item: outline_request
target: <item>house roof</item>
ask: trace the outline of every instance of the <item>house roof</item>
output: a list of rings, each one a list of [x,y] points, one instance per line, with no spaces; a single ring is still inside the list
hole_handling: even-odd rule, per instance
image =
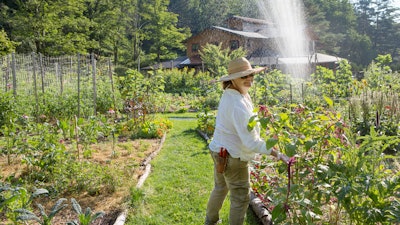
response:
[[[264,34],[254,32],[250,32],[235,30],[222,27],[216,26],[211,27],[214,29],[215,29],[234,34],[248,38],[254,38],[267,39],[269,38],[263,35]]]
[[[245,22],[256,24],[274,24],[271,22],[267,21],[263,19],[258,19],[246,17],[238,16],[233,16],[229,18],[224,22],[226,22],[230,20],[235,19]]]
[[[177,58],[172,60],[162,62],[151,66],[144,67],[141,69],[145,70],[149,70],[166,69],[179,68],[183,66],[180,66],[181,62],[187,59],[187,57],[185,56],[181,56]]]
[[[320,53],[315,53],[315,54],[308,56],[293,57],[287,58],[278,58],[278,64],[296,64],[315,63],[325,63],[338,62],[344,58],[337,57]]]

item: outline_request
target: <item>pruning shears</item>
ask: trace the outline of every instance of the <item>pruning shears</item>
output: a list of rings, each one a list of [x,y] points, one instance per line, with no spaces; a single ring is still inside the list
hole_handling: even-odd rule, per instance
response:
[[[220,149],[219,156],[225,158],[227,158],[228,154],[228,152],[226,148],[222,147]]]

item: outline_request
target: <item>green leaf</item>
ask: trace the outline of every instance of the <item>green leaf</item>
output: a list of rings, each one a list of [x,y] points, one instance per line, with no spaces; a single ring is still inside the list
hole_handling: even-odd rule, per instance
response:
[[[82,210],[80,204],[75,200],[77,199],[71,198],[72,206],[76,213],[78,214],[82,214]]]
[[[49,192],[48,190],[44,189],[36,189],[34,193],[32,193],[31,197],[34,198],[40,195],[44,194],[48,194]]]
[[[289,119],[289,117],[287,113],[279,113],[279,118],[280,116],[281,121],[285,121]]]
[[[317,144],[317,142],[315,141],[306,141],[304,145],[305,145],[306,151],[310,150],[313,146]]]
[[[270,118],[261,118],[260,120],[260,124],[263,129],[266,129],[268,124],[269,124],[270,120]]]
[[[247,126],[248,131],[252,131],[256,125],[257,123],[257,116],[252,116],[249,120],[249,122]]]
[[[275,224],[279,224],[281,222],[286,219],[286,215],[285,210],[283,204],[279,204],[277,205],[276,205],[272,211],[272,219]]]
[[[286,146],[285,144],[285,149],[286,153],[288,156],[292,156],[296,154],[296,150],[297,148],[295,144],[287,144]]]
[[[274,138],[269,138],[266,142],[266,147],[267,149],[271,149],[273,147],[278,143],[278,139]]]
[[[333,107],[333,100],[328,97],[324,95],[323,97],[324,99],[330,107]]]

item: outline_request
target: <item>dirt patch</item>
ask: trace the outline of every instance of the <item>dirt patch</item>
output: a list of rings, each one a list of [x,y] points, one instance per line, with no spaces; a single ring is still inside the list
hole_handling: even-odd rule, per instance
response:
[[[49,197],[40,197],[36,199],[33,205],[36,215],[40,215],[35,203],[43,204],[47,214],[59,198],[66,198],[68,206],[59,212],[56,217],[52,220],[52,224],[66,224],[66,222],[76,220],[77,216],[70,201],[71,198],[75,198],[81,206],[83,213],[88,207],[94,212],[104,211],[105,215],[94,222],[95,225],[103,225],[114,224],[115,219],[127,208],[126,203],[130,194],[130,188],[135,186],[139,178],[142,174],[144,170],[142,163],[154,152],[160,148],[161,142],[159,139],[142,139],[140,140],[126,141],[120,142],[112,147],[112,143],[103,142],[90,147],[90,157],[81,160],[89,161],[96,164],[119,171],[123,173],[123,177],[118,178],[123,181],[112,192],[108,191],[101,192],[95,195],[88,193],[78,193],[66,194],[67,192],[53,199],[49,199]],[[20,158],[12,158],[12,163],[8,164],[6,155],[0,158],[0,169],[1,167],[0,181],[4,182],[5,179],[10,176],[17,178],[26,172],[26,165],[22,163]],[[0,225],[7,222],[0,219]],[[28,223],[31,224],[38,224],[36,223]]]

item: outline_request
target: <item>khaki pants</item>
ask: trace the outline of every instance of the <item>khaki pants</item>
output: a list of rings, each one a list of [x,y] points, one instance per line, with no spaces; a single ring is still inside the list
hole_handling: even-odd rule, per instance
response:
[[[227,166],[224,173],[216,173],[216,161],[218,157],[218,153],[210,151],[214,162],[214,188],[211,193],[207,206],[206,217],[206,224],[215,224],[219,219],[219,212],[227,195],[228,191],[230,191],[230,202],[229,225],[241,225],[244,223],[244,219],[250,200],[250,184],[249,175],[248,162],[240,161],[240,159],[229,156]]]

